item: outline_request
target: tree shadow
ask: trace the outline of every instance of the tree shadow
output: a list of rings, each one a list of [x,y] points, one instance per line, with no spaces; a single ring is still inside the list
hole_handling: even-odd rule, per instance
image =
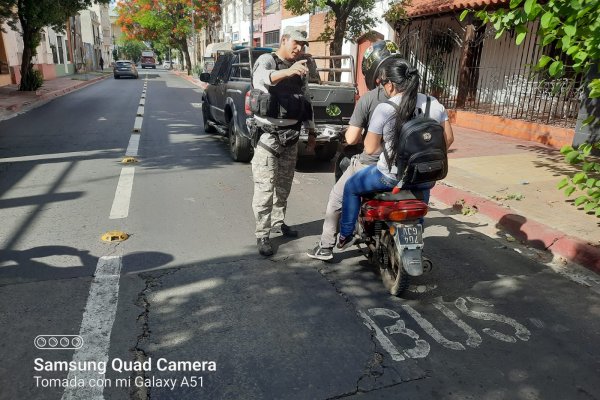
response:
[[[24,250],[3,250],[0,254],[0,286],[31,281],[38,281],[66,279],[89,276],[93,276],[98,262],[98,257],[92,256],[89,251],[68,246],[54,245],[39,246]],[[134,272],[164,266],[173,260],[174,256],[161,252],[148,251],[125,254],[122,261],[123,266],[136,265],[133,269],[123,267],[123,273]]]

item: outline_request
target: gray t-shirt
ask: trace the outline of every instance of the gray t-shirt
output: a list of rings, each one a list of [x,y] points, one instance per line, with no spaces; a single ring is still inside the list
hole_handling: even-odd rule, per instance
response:
[[[368,131],[376,134],[383,135],[383,142],[385,143],[388,154],[392,152],[391,144],[393,136],[396,134],[395,124],[396,114],[396,110],[392,105],[385,103],[381,103],[376,108],[368,128]],[[448,115],[444,106],[435,98],[430,95],[431,101],[429,116],[437,121],[441,124],[448,120]],[[391,180],[396,181],[396,167],[394,166],[390,169],[383,153],[380,153],[377,165],[378,170]],[[426,108],[427,96],[418,92],[415,114],[420,114],[424,113]],[[399,105],[401,99],[401,95],[397,95],[388,100]]]
[[[274,86],[271,80],[271,73],[276,70],[276,62],[271,53],[266,53],[259,56],[254,65],[253,74],[253,87],[261,90],[266,93],[268,92],[268,86]],[[291,126],[297,124],[299,120],[293,119],[281,119],[259,116],[255,115],[254,118],[259,126],[264,125],[273,125],[281,127]],[[282,149],[278,139],[274,134],[269,134],[265,133],[260,137],[260,141],[275,151],[279,153]],[[303,91],[306,98],[310,99],[308,88],[307,80],[303,78]],[[314,128],[314,122],[312,121],[303,121],[304,128]],[[282,59],[285,68],[289,68],[295,62],[292,62]]]
[[[379,104],[388,100],[387,96],[385,95],[385,91],[378,86],[378,87],[369,91],[362,96],[361,96],[356,105],[349,122],[349,125],[363,128],[367,128],[375,110]],[[369,155],[363,151],[358,157],[361,164],[366,165],[375,164],[379,158],[379,152]],[[357,145],[353,145],[352,147],[359,146]],[[361,143],[361,148],[363,147]]]

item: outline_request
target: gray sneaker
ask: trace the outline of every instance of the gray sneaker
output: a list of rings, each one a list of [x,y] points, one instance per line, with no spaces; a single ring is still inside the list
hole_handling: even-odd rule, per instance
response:
[[[306,253],[309,257],[320,260],[325,261],[333,259],[333,255],[332,248],[323,248],[319,243],[316,247]]]

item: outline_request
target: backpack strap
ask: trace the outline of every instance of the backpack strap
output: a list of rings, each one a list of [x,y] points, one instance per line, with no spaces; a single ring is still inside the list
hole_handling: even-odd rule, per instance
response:
[[[426,106],[425,115],[426,118],[429,118],[430,114],[431,98],[430,96],[427,96]]]

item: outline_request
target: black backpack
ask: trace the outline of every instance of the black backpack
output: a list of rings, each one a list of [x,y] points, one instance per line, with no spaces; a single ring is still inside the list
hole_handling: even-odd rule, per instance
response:
[[[431,100],[428,95],[425,114],[419,115],[405,123],[400,129],[400,138],[396,152],[395,165],[393,165],[383,143],[383,150],[384,156],[391,170],[392,165],[397,166],[397,179],[405,185],[413,185],[440,180],[446,177],[448,169],[447,150],[444,133],[444,129],[439,122],[429,116]],[[398,110],[398,104],[388,101],[394,108]]]

